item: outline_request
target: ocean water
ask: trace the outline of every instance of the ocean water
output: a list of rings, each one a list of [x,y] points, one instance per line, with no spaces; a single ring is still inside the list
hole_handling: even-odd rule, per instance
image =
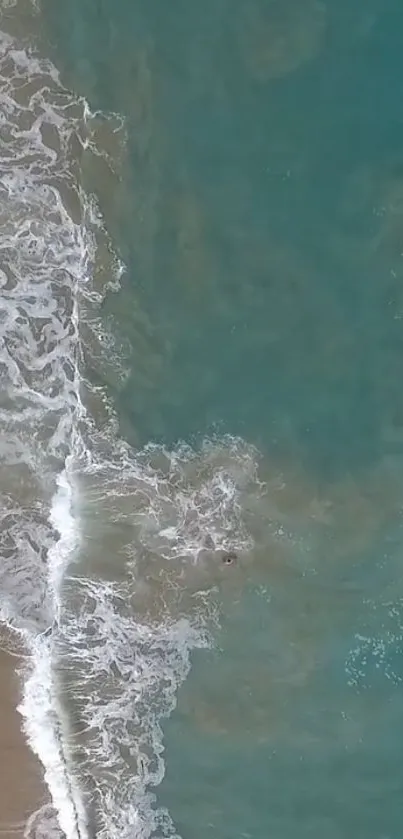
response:
[[[277,839],[361,836],[367,839],[393,839],[401,833],[403,582],[403,474],[402,329],[403,133],[398,82],[402,68],[401,8],[397,1],[273,0],[172,0],[84,0],[1,1],[0,158],[1,517],[0,616],[27,648],[20,711],[26,737],[43,764],[50,800],[25,826],[28,839],[200,839]]]

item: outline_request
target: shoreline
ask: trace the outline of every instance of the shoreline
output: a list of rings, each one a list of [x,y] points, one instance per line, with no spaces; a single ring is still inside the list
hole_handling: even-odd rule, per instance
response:
[[[44,781],[42,767],[29,746],[22,731],[22,719],[17,709],[21,696],[21,687],[16,670],[19,660],[18,654],[11,654],[1,647],[0,652],[0,764],[3,768],[0,789],[0,834],[3,839],[23,839],[27,821],[49,798]]]

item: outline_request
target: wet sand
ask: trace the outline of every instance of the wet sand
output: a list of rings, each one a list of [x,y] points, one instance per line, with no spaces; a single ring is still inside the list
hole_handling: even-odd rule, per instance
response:
[[[28,817],[40,807],[48,797],[43,782],[41,768],[25,741],[21,728],[21,718],[16,709],[20,696],[20,685],[14,669],[19,659],[0,648],[0,835],[1,839],[19,839],[24,836],[24,830]]]

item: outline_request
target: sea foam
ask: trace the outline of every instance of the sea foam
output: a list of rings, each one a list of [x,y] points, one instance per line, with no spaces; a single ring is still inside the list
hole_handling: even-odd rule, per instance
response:
[[[117,287],[123,270],[108,241],[97,200],[85,194],[80,185],[80,155],[97,152],[91,133],[92,114],[87,103],[64,88],[53,65],[2,34],[0,42],[2,152],[0,158],[1,275],[0,332],[4,399],[0,408],[1,443],[2,551],[0,615],[23,639],[29,655],[22,671],[23,695],[19,708],[29,743],[42,764],[59,824],[67,839],[150,837],[176,834],[168,812],[158,806],[154,791],[164,775],[162,720],[174,709],[178,687],[189,672],[192,649],[212,643],[210,631],[216,617],[214,599],[223,581],[222,551],[235,551],[241,559],[253,550],[253,540],[243,515],[245,499],[259,497],[263,489],[258,477],[258,453],[243,441],[229,437],[204,441],[197,450],[180,443],[172,452],[154,444],[136,452],[117,436],[118,424],[104,387],[91,385],[87,362],[114,364],[118,379],[124,375],[120,359],[114,360],[114,338],[106,335],[97,310],[107,287]],[[45,807],[27,823],[27,837],[56,830],[52,812]],[[109,261],[106,270],[96,272],[99,241],[103,236]],[[87,404],[97,405],[103,422]],[[114,115],[114,132],[122,122]]]

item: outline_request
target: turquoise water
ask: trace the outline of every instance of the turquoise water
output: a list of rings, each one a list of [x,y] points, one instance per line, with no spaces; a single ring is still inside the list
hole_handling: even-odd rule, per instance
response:
[[[295,536],[291,555],[279,570],[262,535],[265,557],[225,599],[215,650],[194,653],[192,672],[179,692],[177,709],[164,725],[166,773],[157,795],[183,839],[289,837],[391,839],[401,833],[402,725],[401,533],[403,412],[401,379],[403,338],[402,327],[403,133],[399,81],[403,67],[401,5],[397,2],[343,2],[311,0],[207,0],[203,3],[159,0],[71,0],[67,3],[43,3],[53,55],[68,84],[88,97],[92,108],[119,112],[127,119],[128,141],[119,183],[99,188],[102,211],[127,267],[121,291],[106,298],[102,314],[122,340],[129,375],[106,382],[119,414],[123,433],[137,446],[153,441],[172,447],[180,440],[197,445],[205,435],[238,435],[260,451],[264,478],[280,476],[287,490],[280,507]]]
[[[121,3],[52,4],[53,25],[68,67],[95,106],[123,111],[129,120],[131,137],[125,219],[118,232],[129,270],[126,292],[135,296],[149,326],[145,336],[138,334],[130,379],[119,395],[120,410],[128,415],[142,440],[161,439],[169,443],[219,428],[254,439],[267,448],[281,444],[295,446],[310,466],[328,475],[375,461],[384,454],[388,427],[400,422],[400,216],[402,128],[395,81],[401,71],[398,4],[272,3]],[[139,327],[131,321],[124,325],[131,341]],[[146,339],[151,359],[147,370],[143,350]],[[276,50],[279,29],[284,40]]]

